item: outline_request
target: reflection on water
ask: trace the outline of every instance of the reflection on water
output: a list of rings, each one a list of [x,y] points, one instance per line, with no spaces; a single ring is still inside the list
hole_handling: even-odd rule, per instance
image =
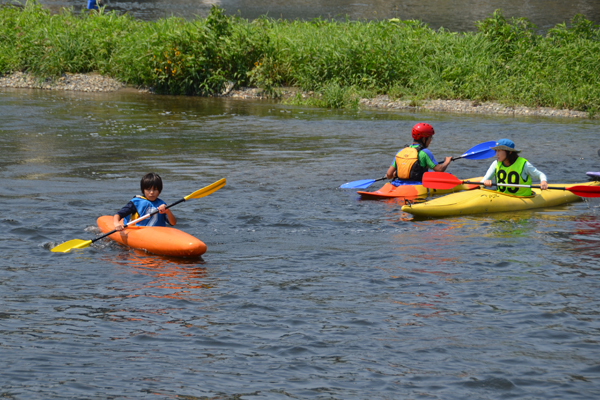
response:
[[[129,13],[137,18],[152,20],[172,15],[185,18],[191,18],[196,15],[205,17],[213,4],[223,7],[229,14],[234,14],[249,19],[254,19],[264,15],[274,18],[310,20],[317,17],[344,19],[346,16],[352,20],[400,18],[401,19],[417,19],[425,22],[435,29],[442,27],[454,31],[462,31],[475,30],[475,22],[487,17],[497,9],[502,9],[506,17],[527,17],[541,29],[547,29],[563,22],[567,22],[576,14],[584,14],[590,21],[600,22],[600,2],[596,0],[527,0],[458,0],[367,0],[363,1],[347,0],[299,0],[293,1],[271,0],[199,0],[191,2],[184,0],[148,0],[144,1],[124,0],[105,0],[106,9]],[[72,7],[76,10],[83,10],[88,2],[84,0],[39,0],[55,12],[63,8]]]
[[[551,236],[553,240],[553,245],[560,249],[565,253],[562,260],[570,269],[580,269],[595,271],[600,271],[600,267],[598,263],[600,256],[600,217],[596,214],[586,215],[570,218],[574,224],[574,230],[570,231],[569,230],[557,229],[551,232]],[[577,260],[577,262],[564,262],[567,257],[572,260]]]
[[[131,289],[132,293],[141,293],[145,296],[169,299],[176,299],[192,301],[202,301],[204,297],[203,289],[215,288],[215,279],[209,277],[206,268],[202,266],[204,262],[201,258],[191,259],[168,257],[150,254],[140,250],[127,248],[119,246],[120,250],[117,256],[102,256],[101,259],[108,263],[122,267],[125,274],[140,275],[150,279],[145,281],[143,286]]]

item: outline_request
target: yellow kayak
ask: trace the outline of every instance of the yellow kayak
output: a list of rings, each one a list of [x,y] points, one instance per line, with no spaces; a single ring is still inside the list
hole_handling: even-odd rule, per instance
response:
[[[533,196],[517,196],[487,189],[476,189],[452,194],[434,199],[426,202],[403,206],[402,211],[418,216],[429,217],[440,217],[484,213],[505,212],[557,206],[568,203],[580,201],[580,197],[566,190],[548,190],[532,189]],[[577,185],[586,186],[598,186],[600,182],[587,182],[575,184],[552,184],[552,187],[568,187]]]

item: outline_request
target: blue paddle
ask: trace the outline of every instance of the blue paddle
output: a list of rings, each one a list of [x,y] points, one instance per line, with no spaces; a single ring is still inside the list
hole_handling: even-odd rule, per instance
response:
[[[377,179],[368,179],[355,181],[346,183],[341,185],[340,188],[351,189],[365,189],[372,185],[375,182],[387,179],[386,175],[384,177]]]
[[[477,160],[486,159],[495,156],[495,151],[490,148],[496,145],[496,141],[489,141],[487,142],[481,143],[475,146],[468,150],[460,156],[451,158],[453,161],[459,159],[464,158],[468,159]]]
[[[464,153],[460,156],[451,158],[453,161],[462,158],[476,160],[484,159],[492,157],[495,155],[495,151],[489,148],[496,145],[496,141],[489,141],[487,142],[481,143],[471,148]],[[374,183],[381,180],[388,179],[385,176],[378,179],[367,179],[349,182],[341,185],[340,188],[347,189],[366,189]]]

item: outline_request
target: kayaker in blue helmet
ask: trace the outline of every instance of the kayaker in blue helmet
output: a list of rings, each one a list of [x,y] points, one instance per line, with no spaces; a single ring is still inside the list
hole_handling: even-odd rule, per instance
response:
[[[546,175],[537,169],[527,160],[517,154],[521,151],[516,149],[514,142],[508,139],[499,139],[491,149],[495,150],[497,160],[492,163],[481,181],[485,186],[489,187],[493,184],[491,178],[495,177],[496,183],[501,184],[508,184],[531,185],[532,177],[540,181],[540,189],[545,191],[548,187]],[[520,196],[532,196],[531,188],[497,186],[497,191]]]
[[[413,143],[397,152],[393,162],[385,174],[388,179],[396,178],[400,180],[421,183],[424,173],[431,169],[437,172],[444,172],[452,160],[452,157],[446,157],[443,163],[438,164],[431,152],[427,149],[431,143],[435,133],[433,128],[430,124],[424,123],[419,123],[413,126],[412,131]]]
[[[130,201],[120,210],[113,217],[114,226],[116,230],[123,230],[128,221],[133,220],[158,210],[158,213],[144,220],[138,222],[135,226],[166,226],[167,221],[173,227],[176,223],[176,218],[169,209],[166,209],[166,203],[157,197],[163,189],[162,178],[157,174],[152,172],[147,174],[141,179],[140,186],[143,196],[136,196]]]

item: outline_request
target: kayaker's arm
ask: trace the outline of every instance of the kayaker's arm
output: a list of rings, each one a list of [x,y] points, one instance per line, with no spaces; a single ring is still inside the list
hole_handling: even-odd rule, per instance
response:
[[[387,179],[391,179],[390,180],[394,178],[396,173],[396,169],[394,165],[393,165],[391,166],[390,166],[386,173],[386,174]]]
[[[158,207],[159,214],[166,214],[168,221],[171,226],[175,226],[177,221],[175,217],[172,212],[168,209],[167,209],[165,204],[163,204]]]
[[[524,170],[530,176],[535,179],[541,180],[540,181],[540,189],[543,190],[547,190],[548,188],[547,179],[546,175],[542,172],[540,171],[528,161],[525,165]]]
[[[119,214],[115,214],[113,217],[113,221],[114,227],[117,231],[120,231],[124,229],[124,226],[122,222],[121,223],[122,219]]]
[[[172,226],[175,226],[177,222],[176,218],[170,210],[165,210],[168,212],[166,212],[169,224]]]
[[[492,183],[491,179],[495,174],[495,172],[497,161],[494,161],[490,166],[487,171],[483,178],[482,177],[481,182],[483,182],[485,187],[491,187]]]
[[[452,160],[452,157],[445,157],[445,159],[443,163],[435,165],[435,166],[433,169],[433,171],[438,172],[443,172],[445,171]]]
[[[114,215],[113,220],[114,226],[117,231],[122,231],[125,227],[122,221],[124,218],[137,212],[137,211],[133,202],[130,201]]]

